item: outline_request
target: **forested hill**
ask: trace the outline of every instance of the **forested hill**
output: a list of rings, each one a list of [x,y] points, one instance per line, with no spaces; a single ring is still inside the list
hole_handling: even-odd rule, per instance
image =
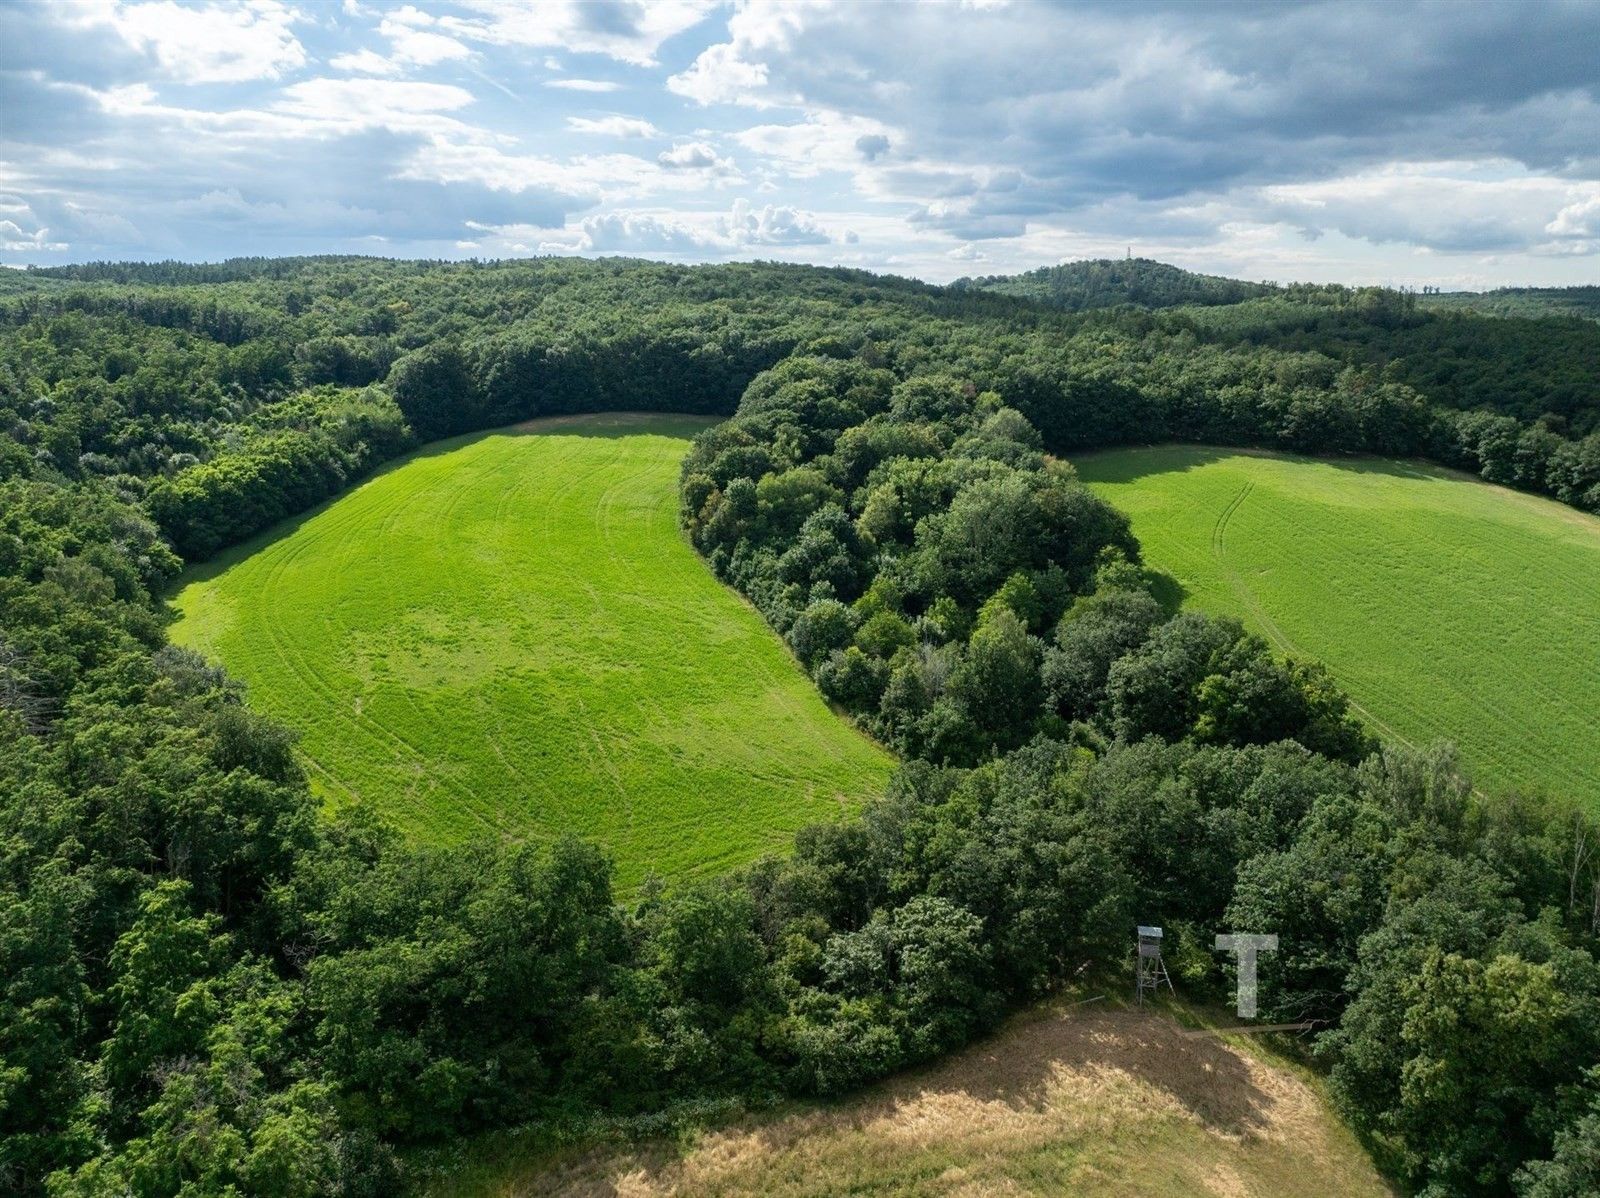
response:
[[[1127,304],[1154,309],[1191,305],[1231,304],[1273,292],[1274,286],[1191,272],[1149,258],[1087,260],[1040,268],[1013,276],[989,276],[956,280],[953,289],[984,291],[1027,299],[1072,312]]]
[[[857,271],[759,263],[690,268],[621,259],[445,263],[357,258],[237,259],[217,265],[95,264],[5,276],[0,296],[0,418],[13,433],[0,447],[0,478],[40,471],[111,479],[146,505],[186,556],[205,555],[334,492],[405,443],[532,417],[601,407],[731,414],[750,379],[793,354],[858,360],[902,374],[955,377],[978,393],[993,392],[1034,422],[1050,451],[1167,439],[1426,458],[1596,511],[1600,499],[1600,325],[1584,321],[1500,319],[1419,309],[1416,296],[1378,289],[1294,285],[1240,301],[1142,311],[1129,306],[1075,312],[970,287],[945,288]],[[1217,282],[1151,263],[1131,264],[1143,277],[1178,279],[1188,295]],[[1088,264],[1084,276],[1129,264]]]
[[[1533,318],[1548,317],[1568,317],[1600,321],[1600,285],[1553,288],[1503,288],[1482,292],[1441,292],[1423,296],[1424,307],[1442,311],[1468,311],[1495,316]]]
[[[1121,971],[1135,921],[1162,923],[1183,989],[1220,1000],[1228,986],[1210,946],[1228,928],[1293,930],[1264,966],[1262,1016],[1310,1024],[1338,1106],[1413,1193],[1578,1195],[1600,1134],[1600,822],[1571,806],[1477,795],[1448,749],[1374,748],[1325,670],[1279,657],[1237,623],[1162,607],[1126,518],[1093,494],[1061,458],[1083,447],[1163,439],[1427,457],[1600,510],[1600,325],[1430,313],[1391,291],[1296,287],[1224,305],[1070,312],[1028,300],[837,270],[763,264],[689,268],[623,260],[444,263],[300,259],[78,268],[6,279],[0,327],[0,1190],[50,1197],[399,1194],[407,1151],[455,1135],[543,1120],[550,1129],[749,1099],[841,1093],[972,1040],[1006,1012],[1098,969]],[[216,664],[167,644],[164,590],[180,567],[309,508],[419,442],[544,415],[615,408],[718,414],[685,461],[679,518],[709,568],[745,593],[832,700],[906,759],[891,789],[856,821],[804,829],[790,853],[729,876],[615,899],[605,847],[575,842],[412,846],[359,810],[324,818],[289,730],[262,716]]]
[[[1081,260],[1036,268],[1019,274],[960,278],[950,285],[953,290],[986,292],[1014,297],[1073,312],[1129,305],[1151,309],[1232,305],[1260,297],[1322,290],[1350,294],[1380,290],[1338,287],[1321,288],[1248,281],[1194,272],[1148,258]],[[1415,305],[1426,311],[1531,319],[1561,317],[1600,320],[1600,286],[1545,287],[1505,287],[1484,291],[1425,291],[1415,296]],[[1382,290],[1396,298],[1410,293]]]

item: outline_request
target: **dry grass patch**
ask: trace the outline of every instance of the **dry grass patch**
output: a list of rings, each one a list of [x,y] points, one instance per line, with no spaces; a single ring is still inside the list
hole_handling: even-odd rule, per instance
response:
[[[845,1103],[750,1119],[676,1143],[603,1149],[510,1166],[484,1164],[437,1190],[442,1194],[600,1196],[622,1198],[703,1195],[1220,1195],[1375,1195],[1389,1193],[1360,1147],[1329,1111],[1313,1081],[1257,1046],[1235,1045],[1217,1037],[1186,1035],[1170,1018],[1131,1010],[1092,1007],[1027,1015],[981,1045]]]

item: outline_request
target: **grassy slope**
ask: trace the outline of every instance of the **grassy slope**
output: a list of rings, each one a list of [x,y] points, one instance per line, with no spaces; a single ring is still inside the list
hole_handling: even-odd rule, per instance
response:
[[[847,811],[882,788],[892,760],[830,712],[800,668],[755,612],[715,580],[677,531],[675,481],[688,438],[706,422],[691,418],[612,416],[554,420],[431,446],[382,472],[336,501],[189,576],[177,595],[173,640],[214,655],[248,683],[254,704],[300,729],[315,783],[331,800],[370,800],[413,835],[447,842],[482,832],[543,836],[569,829],[600,840],[616,855],[624,886],[652,869],[668,874],[720,868],[782,846],[796,826]]]
[[[1086,455],[1076,460],[1082,476],[1131,517],[1150,564],[1176,577],[1193,605],[1237,616],[1286,652],[1322,660],[1380,730],[1415,743],[1442,737],[1456,740],[1480,785],[1540,787],[1600,804],[1600,749],[1592,714],[1600,704],[1600,521],[1549,501],[1497,488],[1434,467],[1370,460],[1325,461],[1189,447],[1159,447]]]
[[[1390,1193],[1353,1137],[1328,1111],[1315,1081],[1255,1043],[1186,1032],[1165,1016],[1097,1006],[1030,1012],[983,1044],[837,1105],[798,1107],[679,1140],[542,1155],[506,1141],[477,1144],[466,1153],[473,1163],[434,1188],[434,1198],[530,1198],[534,1195],[726,1196],[875,1195],[1079,1195],[1358,1196]]]

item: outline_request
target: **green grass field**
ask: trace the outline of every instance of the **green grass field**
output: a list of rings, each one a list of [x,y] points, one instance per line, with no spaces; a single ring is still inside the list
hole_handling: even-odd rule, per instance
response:
[[[691,418],[615,415],[552,420],[433,445],[395,464],[340,498],[187,576],[176,595],[173,639],[218,659],[248,684],[252,703],[298,729],[313,782],[330,802],[366,800],[414,836],[447,843],[480,833],[546,837],[568,829],[597,840],[615,855],[624,887],[653,870],[669,875],[720,868],[782,847],[803,823],[843,815],[883,788],[893,759],[830,711],[800,667],[753,609],[713,577],[678,531],[676,482],[689,437],[707,422]]]
[[[1600,521],[1563,506],[1424,465],[1376,460],[1320,460],[1192,447],[1157,447],[1086,455],[1074,460],[1084,480],[1131,517],[1149,564],[1177,579],[1187,604],[1238,617],[1286,654],[1323,660],[1377,730],[1406,742],[1454,739],[1480,787],[1542,789],[1600,805],[1600,736],[1593,719],[1600,706]]]

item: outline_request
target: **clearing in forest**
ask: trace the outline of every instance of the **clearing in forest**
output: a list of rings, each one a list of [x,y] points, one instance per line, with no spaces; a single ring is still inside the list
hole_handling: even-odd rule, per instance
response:
[[[1131,518],[1149,565],[1175,578],[1186,604],[1237,617],[1286,655],[1322,660],[1379,733],[1411,743],[1453,739],[1479,787],[1540,789],[1600,804],[1600,735],[1593,718],[1600,705],[1600,518],[1432,466],[1372,459],[1318,459],[1190,446],[1166,446],[1088,454],[1074,460],[1084,480]]]
[[[703,419],[622,414],[560,418],[438,443],[390,466],[342,497],[187,575],[175,597],[174,642],[206,652],[247,683],[252,704],[296,728],[315,785],[332,803],[363,799],[417,838],[447,842],[482,833],[545,838],[569,830],[598,841],[617,858],[621,885],[632,886],[652,870],[668,875],[716,869],[780,848],[804,822],[839,817],[882,790],[893,760],[830,710],[789,652],[753,609],[716,580],[678,531],[676,487],[680,462]]]
[[[1129,1198],[1278,1196],[1381,1196],[1391,1193],[1356,1139],[1332,1114],[1315,1078],[1244,1036],[1225,1038],[1183,1028],[1167,1015],[1094,1005],[1031,1011],[979,1045],[833,1105],[800,1105],[669,1140],[543,1152],[508,1135],[465,1144],[458,1167],[442,1168],[428,1198],[714,1198],[849,1195],[915,1196],[1072,1195]]]

